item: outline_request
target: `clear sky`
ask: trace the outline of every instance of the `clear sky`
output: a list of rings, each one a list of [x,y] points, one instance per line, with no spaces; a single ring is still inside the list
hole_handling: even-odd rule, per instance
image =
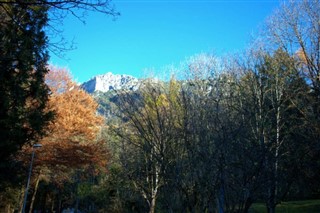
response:
[[[76,49],[65,53],[68,60],[63,60],[51,54],[50,64],[62,67],[67,67],[78,82],[83,82],[98,74],[103,74],[110,71],[116,74],[128,74],[137,77],[143,77],[147,70],[159,71],[166,66],[178,63],[193,55],[206,52],[218,55],[243,50],[250,40],[251,36],[279,4],[279,0],[148,0],[112,0],[121,15],[115,21],[110,17],[96,13],[91,13],[87,16],[85,25],[75,18],[70,16],[65,19],[63,27],[64,31],[62,35],[70,41],[74,39]]]

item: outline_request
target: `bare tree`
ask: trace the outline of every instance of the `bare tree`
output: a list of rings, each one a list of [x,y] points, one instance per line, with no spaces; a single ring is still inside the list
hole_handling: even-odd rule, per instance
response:
[[[123,143],[122,162],[125,173],[136,189],[144,199],[148,205],[148,209],[149,213],[154,213],[157,199],[160,189],[164,185],[168,168],[171,162],[172,153],[175,152],[173,148],[176,137],[175,133],[176,120],[172,111],[173,105],[169,95],[161,84],[146,82],[141,87],[141,96],[136,96],[126,92],[118,95],[119,99],[117,104],[121,114],[120,115],[125,122],[116,130],[121,143]]]
[[[313,88],[319,98],[320,92],[320,12],[320,4],[319,0],[305,0],[297,1],[291,0],[283,3],[281,7],[271,16],[267,22],[267,28],[266,39],[268,39],[268,43],[274,44],[275,49],[281,48],[288,52],[291,55],[296,54],[300,60],[302,71],[309,79],[312,84]]]
[[[258,166],[253,165],[252,169],[256,170],[255,177],[251,182],[251,189],[252,198],[255,199],[262,196],[266,202],[268,212],[275,212],[275,206],[281,202],[287,194],[293,181],[294,174],[293,172],[297,165],[297,161],[293,160],[291,166],[287,166],[287,159],[300,155],[296,152],[292,151],[293,144],[299,143],[292,135],[299,136],[297,123],[301,122],[301,117],[298,106],[301,103],[301,94],[307,95],[306,84],[299,74],[297,67],[297,60],[281,49],[280,49],[271,54],[261,51],[251,53],[251,61],[245,69],[246,71],[242,77],[241,84],[243,91],[242,99],[248,113],[245,115],[248,123],[247,130],[251,131],[249,139],[252,144],[256,144],[256,156],[253,155],[256,160]],[[296,101],[298,104],[291,104]],[[260,190],[256,190],[258,185]],[[300,131],[304,128],[300,127]]]

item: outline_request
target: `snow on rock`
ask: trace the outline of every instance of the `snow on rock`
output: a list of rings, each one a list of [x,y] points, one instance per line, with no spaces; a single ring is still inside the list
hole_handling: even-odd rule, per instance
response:
[[[81,85],[83,89],[89,93],[92,93],[96,91],[104,92],[108,92],[110,90],[120,90],[118,89],[136,90],[138,87],[138,79],[134,77],[129,75],[125,75],[113,74],[109,71],[108,73],[96,76],[90,79],[89,81],[85,82]]]

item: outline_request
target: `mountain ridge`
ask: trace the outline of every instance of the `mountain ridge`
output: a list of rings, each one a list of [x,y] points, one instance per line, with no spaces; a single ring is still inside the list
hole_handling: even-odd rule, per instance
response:
[[[138,89],[140,80],[130,75],[122,74],[113,74],[112,72],[108,72],[104,74],[97,75],[93,77],[87,81],[81,84],[81,86],[85,91],[89,93],[100,92],[107,92],[111,90],[116,90],[123,89],[130,90],[134,91]]]

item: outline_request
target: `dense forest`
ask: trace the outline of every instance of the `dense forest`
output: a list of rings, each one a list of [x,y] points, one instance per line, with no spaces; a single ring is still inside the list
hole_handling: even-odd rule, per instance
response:
[[[68,70],[48,65],[48,51],[52,48],[59,52],[65,47],[49,43],[46,34],[49,26],[48,13],[53,10],[57,17],[63,17],[64,13],[74,13],[74,8],[101,12],[112,16],[117,14],[110,6],[110,1],[49,1],[45,0],[15,1],[4,0],[0,2],[0,101],[0,212],[62,212],[67,209],[72,209],[76,212],[133,212],[244,213],[249,212],[254,203],[264,203],[267,213],[276,213],[276,208],[282,201],[320,199],[320,4],[319,0],[288,1],[271,14],[260,33],[246,50],[241,53],[224,56],[216,56],[212,54],[201,54],[191,57],[178,67],[166,71],[172,73],[170,79],[161,80],[150,77],[142,80],[137,90],[114,90],[107,93],[88,94],[74,81]]]

